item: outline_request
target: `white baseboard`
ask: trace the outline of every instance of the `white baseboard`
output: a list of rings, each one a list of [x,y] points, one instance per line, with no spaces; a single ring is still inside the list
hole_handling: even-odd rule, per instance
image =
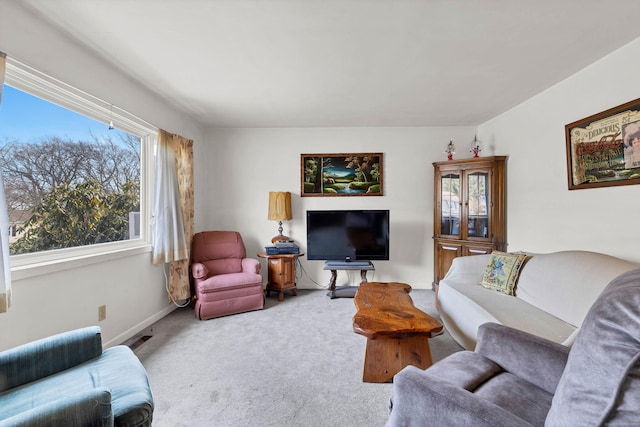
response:
[[[178,308],[178,307],[173,304],[171,304],[159,312],[141,322],[117,336],[110,340],[103,343],[103,346],[105,349],[113,346],[122,344],[133,337],[140,332],[151,325],[164,317],[173,311]]]

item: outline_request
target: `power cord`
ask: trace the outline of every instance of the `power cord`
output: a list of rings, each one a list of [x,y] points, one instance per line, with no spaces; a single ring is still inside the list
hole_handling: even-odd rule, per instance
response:
[[[302,265],[299,259],[300,258],[296,258],[297,266],[298,266],[301,273],[299,277],[296,277],[296,283],[299,278],[302,278],[302,273],[312,282],[318,287],[324,290],[326,290],[330,287],[327,285],[321,285],[311,278]],[[298,271],[297,267],[295,271]]]
[[[164,275],[165,281],[165,288],[169,297],[169,298],[174,305],[179,308],[183,308],[188,306],[190,304],[191,298],[188,298],[184,304],[182,305],[177,302],[170,294],[168,281],[169,281],[166,270],[167,265],[170,269],[170,263],[165,263],[163,266],[162,270]]]

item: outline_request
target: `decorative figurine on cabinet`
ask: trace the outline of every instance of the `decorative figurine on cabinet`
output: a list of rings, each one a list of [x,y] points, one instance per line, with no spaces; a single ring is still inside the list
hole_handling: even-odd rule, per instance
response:
[[[477,139],[477,135],[473,137],[475,138],[474,139],[471,144],[471,148],[472,149],[468,150],[474,154],[474,158],[478,158],[479,156],[480,151],[482,151],[481,142],[481,141]]]
[[[449,145],[448,143],[447,148],[444,153],[447,154],[447,159],[449,160],[453,160],[453,154],[455,154],[455,145],[454,145],[452,140],[450,140]]]

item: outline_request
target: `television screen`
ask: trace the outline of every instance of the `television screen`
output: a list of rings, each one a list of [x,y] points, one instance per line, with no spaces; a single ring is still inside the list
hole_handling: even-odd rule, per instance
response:
[[[382,260],[389,260],[389,210],[308,210],[307,215],[307,259],[314,260],[357,261]]]

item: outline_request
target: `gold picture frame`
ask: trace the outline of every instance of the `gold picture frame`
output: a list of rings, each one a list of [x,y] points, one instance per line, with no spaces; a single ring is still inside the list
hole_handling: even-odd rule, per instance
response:
[[[569,190],[614,186],[640,184],[640,98],[626,103],[569,124],[565,126],[568,185]]]

